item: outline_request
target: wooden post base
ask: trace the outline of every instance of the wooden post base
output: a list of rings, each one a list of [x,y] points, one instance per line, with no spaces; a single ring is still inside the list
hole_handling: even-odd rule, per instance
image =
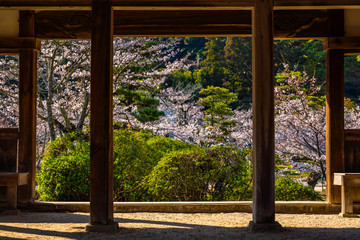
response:
[[[340,218],[341,217],[348,218],[359,218],[360,216],[360,215],[352,213],[339,213]]]
[[[251,220],[248,227],[251,232],[259,233],[266,232],[280,232],[284,230],[280,223],[279,223],[276,221],[272,223],[256,223],[252,221]]]
[[[88,232],[94,232],[111,233],[115,233],[119,231],[119,227],[117,222],[115,222],[111,224],[102,225],[104,224],[99,224],[91,225],[93,224],[88,224],[85,229]]]
[[[339,216],[346,217],[355,217],[358,216],[354,214],[353,209],[354,209],[353,204],[353,187],[356,186],[360,186],[360,173],[334,173],[334,179],[333,184],[336,186],[341,186],[341,215]]]

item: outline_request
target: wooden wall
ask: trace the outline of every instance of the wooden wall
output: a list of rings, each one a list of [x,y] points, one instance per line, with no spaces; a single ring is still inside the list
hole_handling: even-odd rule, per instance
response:
[[[345,135],[344,139],[345,139],[344,149],[345,171],[345,172],[354,173],[359,173],[360,171],[360,129],[346,129],[345,131]],[[355,202],[360,202],[360,187],[355,187],[355,188],[353,192],[355,193],[353,197]]]
[[[19,138],[18,132],[18,128],[0,128],[0,171],[5,171],[14,172],[17,170],[18,136]],[[6,199],[6,187],[1,185],[0,190],[0,201],[5,201]]]

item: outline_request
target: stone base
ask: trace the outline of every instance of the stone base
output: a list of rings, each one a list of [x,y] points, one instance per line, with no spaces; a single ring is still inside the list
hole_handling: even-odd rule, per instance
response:
[[[86,225],[85,231],[86,230],[88,232],[95,232],[110,233],[114,233],[119,231],[119,227],[117,222],[113,222],[115,223],[105,225],[101,224],[98,224],[94,225],[90,224]]]
[[[273,223],[256,223],[252,221],[250,221],[249,226],[248,226],[251,232],[280,232],[284,230],[281,225],[276,221]]]
[[[340,218],[341,217],[348,218],[356,218],[360,217],[358,214],[350,213],[339,213]]]

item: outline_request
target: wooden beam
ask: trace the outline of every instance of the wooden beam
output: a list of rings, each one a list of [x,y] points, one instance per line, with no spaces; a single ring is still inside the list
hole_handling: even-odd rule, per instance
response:
[[[197,1],[189,0],[176,0],[174,1],[164,0],[113,0],[113,4],[114,10],[210,10],[208,9],[217,10],[228,10],[251,9],[254,5],[257,0],[223,0],[195,0]]]
[[[0,0],[0,9],[8,9],[29,10],[91,10],[91,6],[92,0]]]
[[[294,9],[298,10],[321,9],[360,9],[360,2],[357,0],[274,0],[274,9],[281,10],[287,10]]]
[[[28,185],[22,186],[18,188],[18,197],[19,201],[28,202],[33,202],[35,199],[35,185],[36,163],[36,117],[37,75],[37,53],[35,48],[33,49],[20,50],[19,95],[19,159],[18,168],[19,172],[29,172],[29,177]],[[34,11],[20,11],[20,26],[19,31],[20,37],[35,37],[34,16]]]
[[[205,35],[219,35],[236,34],[251,35],[251,11],[114,11],[114,35],[119,36],[149,36],[160,35],[164,36]],[[36,16],[36,35],[41,38],[46,39],[89,39],[91,35],[91,23],[90,25],[91,12],[87,11],[63,11],[57,12],[45,11],[39,12]]]
[[[274,112],[274,73],[273,30],[273,9],[272,0],[265,0],[261,2],[257,2],[253,11],[252,45],[253,53],[253,136],[253,221],[249,223],[251,231],[263,231],[269,228],[276,228],[281,227],[275,220],[275,135]]]
[[[41,44],[40,40],[39,40],[34,37],[3,37],[5,38],[0,38],[0,51],[7,52],[17,52],[21,50],[40,50],[41,46]]]
[[[18,128],[0,128],[0,140],[16,140],[20,137],[19,136]]]
[[[217,10],[252,9],[258,0],[199,0],[195,1],[191,0],[122,0],[113,0],[112,6],[113,6],[115,10],[210,10],[208,9]],[[91,10],[91,0],[8,0],[0,0],[0,9],[36,10]],[[293,10],[326,9],[360,9],[360,4],[358,0],[274,0],[274,8],[281,10]]]
[[[117,231],[118,225],[114,223],[113,212],[113,71],[113,13],[110,0],[93,0],[92,30],[91,55],[91,95],[90,134],[90,224],[86,226],[86,231],[99,232]]]
[[[348,50],[360,51],[360,37],[330,37],[324,40],[324,50],[333,49],[340,49],[347,50],[347,52],[349,52]]]
[[[327,201],[330,203],[341,203],[341,188],[333,185],[334,172],[344,172],[344,93],[344,50],[330,49],[326,53],[326,168],[327,190]],[[329,24],[330,34],[335,37],[339,37],[344,35],[344,10],[331,10],[330,13]]]
[[[0,172],[0,186],[18,186],[28,184],[28,173],[9,172]]]
[[[360,142],[360,129],[348,129],[344,130],[345,141],[356,141]],[[355,166],[360,168],[360,165]]]
[[[197,10],[203,10],[210,9],[219,10],[242,9],[251,9],[254,5],[255,0],[199,0],[194,1],[192,0],[171,0],[173,1],[165,0],[113,0],[112,3],[113,8],[119,10],[190,10],[188,9]],[[91,10],[91,0],[18,0],[14,1],[10,0],[0,0],[0,9],[4,9],[49,10]]]
[[[322,38],[328,36],[328,12],[323,10],[279,10],[274,12],[274,37],[278,39],[284,39],[301,38],[299,39]]]
[[[119,36],[155,36],[153,35],[162,36],[188,36],[235,35],[239,34],[251,36],[251,11],[242,10],[222,11],[224,10],[214,11],[209,10],[201,11],[181,11],[178,10],[174,11],[115,11],[114,31],[114,35]]]
[[[114,35],[117,36],[251,36],[251,11],[246,10],[216,11],[178,11],[114,11]],[[91,11],[43,11],[36,14],[36,37],[44,39],[91,39]],[[327,21],[328,16],[326,11],[317,11],[274,11],[274,17],[275,37],[280,38],[322,38],[328,36]]]

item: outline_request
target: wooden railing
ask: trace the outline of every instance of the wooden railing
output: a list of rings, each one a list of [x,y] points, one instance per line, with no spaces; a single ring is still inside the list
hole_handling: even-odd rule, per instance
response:
[[[345,168],[345,172],[348,173],[359,173],[360,171],[360,129],[349,129],[345,130],[345,137],[344,152]]]
[[[7,203],[6,214],[14,214],[18,213],[17,206],[17,186],[28,184],[28,177],[29,173],[25,172],[19,173],[18,170],[18,141],[19,137],[18,128],[1,128],[0,131],[0,186],[6,187],[6,199]]]
[[[345,173],[360,173],[360,129],[345,129],[344,132],[344,159]],[[358,186],[354,186],[352,190],[353,192],[353,201],[356,202],[360,202],[360,187]]]

